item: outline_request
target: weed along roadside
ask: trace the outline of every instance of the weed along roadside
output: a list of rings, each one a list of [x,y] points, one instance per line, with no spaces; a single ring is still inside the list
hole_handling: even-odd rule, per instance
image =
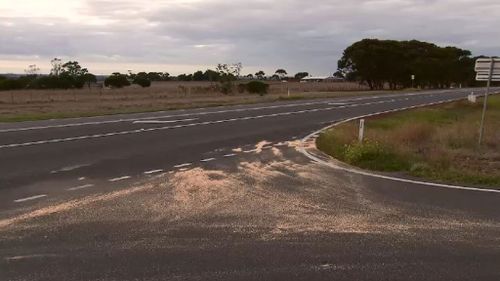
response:
[[[364,137],[363,142],[359,142],[359,121],[353,121],[339,125],[322,133],[316,141],[319,149],[337,159],[360,168],[382,172],[396,173],[403,176],[416,177],[437,182],[467,185],[500,189],[500,95],[490,97],[488,104],[489,109],[486,119],[484,145],[478,150],[477,143],[482,106],[481,102],[473,103],[461,101],[448,104],[377,116],[365,120]]]

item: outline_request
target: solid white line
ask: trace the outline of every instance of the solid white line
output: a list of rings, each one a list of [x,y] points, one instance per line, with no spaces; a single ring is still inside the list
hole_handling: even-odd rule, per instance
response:
[[[216,160],[216,158],[209,158],[205,159],[199,161],[201,162],[208,162]]]
[[[231,154],[227,154],[222,157],[233,157],[237,155],[238,154],[232,153]]]
[[[181,168],[185,167],[190,166],[193,164],[191,163],[184,163],[186,164],[182,164],[174,166],[174,168]]]
[[[132,177],[130,176],[124,176],[122,177],[114,178],[107,180],[110,182],[115,182],[124,180],[129,179]]]
[[[193,121],[199,119],[197,118],[189,118],[191,119],[187,119],[169,120],[163,120],[165,121],[159,120],[144,120],[134,121],[133,124],[158,124],[175,123],[180,122]]]
[[[158,173],[163,172],[163,169],[159,169],[155,170],[145,171],[144,174],[148,175]]]
[[[38,195],[25,198],[14,200],[15,203],[20,203],[33,200],[45,197],[48,195],[45,194],[40,194],[42,195]]]
[[[463,190],[481,192],[500,193],[500,190],[490,189],[485,189],[463,186],[436,183],[412,180],[408,179],[394,177],[377,174],[353,168],[342,167],[333,163],[325,161],[313,155],[304,149],[304,144],[299,149],[300,152],[310,159],[335,169],[345,171],[351,173],[372,177],[413,184],[451,189]],[[306,143],[316,135],[326,130],[348,122],[362,118],[370,117],[388,113],[401,111],[410,109],[447,103],[465,99],[463,98],[455,98],[451,99],[407,107],[373,113],[351,118],[341,121],[321,129],[308,135],[301,140],[302,144]]]
[[[68,188],[67,191],[74,191],[83,189],[92,187],[95,185],[91,184],[88,184],[79,186],[76,187]]]

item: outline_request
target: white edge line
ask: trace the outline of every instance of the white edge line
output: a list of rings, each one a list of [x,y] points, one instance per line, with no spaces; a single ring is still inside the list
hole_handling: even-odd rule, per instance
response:
[[[124,180],[129,179],[132,177],[130,176],[124,176],[122,177],[114,178],[107,180],[110,182],[115,182]]]
[[[74,191],[83,189],[92,187],[95,185],[91,184],[85,184],[87,185],[75,186],[77,187],[68,188],[67,191]]]
[[[155,170],[145,171],[144,174],[148,175],[158,173],[163,172],[163,169],[159,169]]]
[[[32,197],[23,198],[15,200],[13,201],[16,203],[20,203],[33,200],[45,197],[48,195],[45,194],[39,194],[41,195],[30,196]]]
[[[464,98],[455,98],[436,102],[401,108],[373,113],[351,118],[346,119],[323,128],[304,137],[301,141],[302,145],[299,149],[300,152],[310,159],[319,163],[330,167],[339,170],[361,175],[384,179],[401,182],[422,185],[445,188],[481,192],[500,193],[500,190],[490,189],[485,189],[463,186],[444,184],[413,180],[388,176],[378,174],[351,168],[342,167],[326,161],[314,156],[306,151],[303,144],[313,137],[315,135],[319,134],[324,131],[348,122],[363,118],[375,116],[388,113],[429,106],[451,102],[466,99]]]

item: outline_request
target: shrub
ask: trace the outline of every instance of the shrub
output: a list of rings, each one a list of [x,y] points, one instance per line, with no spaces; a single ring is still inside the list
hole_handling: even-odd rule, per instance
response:
[[[248,92],[254,94],[258,94],[262,96],[268,93],[269,85],[269,84],[259,81],[253,81],[246,84],[246,88]]]
[[[382,147],[379,143],[367,141],[363,143],[354,142],[345,146],[345,160],[350,164],[365,168],[382,171],[404,171],[409,169],[409,163],[399,156],[392,152],[390,152]]]
[[[104,83],[106,87],[119,88],[120,88],[131,85],[127,78],[127,76],[119,73],[112,73],[114,74],[110,76],[105,79]]]
[[[151,80],[145,77],[136,77],[133,82],[135,84],[139,85],[144,88],[152,86],[151,85]]]
[[[240,93],[244,93],[247,89],[247,85],[245,84],[238,84],[237,89],[239,94]]]

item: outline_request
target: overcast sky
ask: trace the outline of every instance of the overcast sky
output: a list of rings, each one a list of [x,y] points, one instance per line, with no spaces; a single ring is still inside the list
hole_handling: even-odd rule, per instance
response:
[[[269,73],[284,67],[290,73],[307,71],[315,75],[326,75],[335,72],[337,62],[344,49],[352,43],[363,38],[402,39],[415,39],[433,42],[439,45],[452,45],[471,50],[476,55],[500,55],[500,0],[281,0],[158,0],[154,1],[126,0],[0,0],[0,73],[9,72],[22,73],[27,65],[35,63],[46,73],[50,70],[50,58],[57,57],[67,60],[77,60],[92,72],[98,74],[105,74],[115,71],[165,71],[176,74],[214,67],[219,62],[242,62],[244,75],[262,69]]]

